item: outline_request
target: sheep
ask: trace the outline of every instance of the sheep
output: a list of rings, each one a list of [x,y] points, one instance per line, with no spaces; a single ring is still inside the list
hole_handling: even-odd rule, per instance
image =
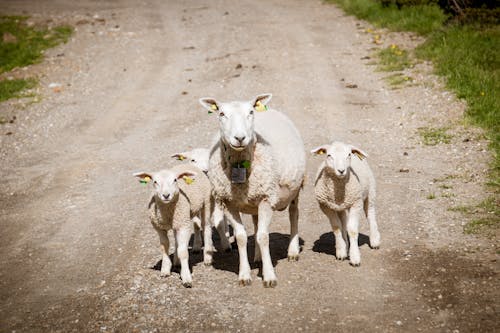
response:
[[[206,175],[199,169],[191,165],[179,165],[169,169],[156,172],[140,172],[133,174],[144,182],[152,181],[153,187],[153,195],[149,204],[152,224],[159,236],[163,255],[162,259],[161,276],[169,276],[172,264],[168,255],[169,243],[168,231],[173,229],[177,248],[175,259],[179,258],[181,267],[181,277],[183,285],[190,288],[193,284],[188,262],[189,258],[188,249],[189,240],[193,231],[192,217],[200,216],[202,226],[207,225],[212,208],[211,185]],[[213,246],[212,241],[211,228],[209,227],[204,230],[205,239],[204,256],[204,263],[209,266],[212,262]],[[184,181],[177,181],[184,178]]]
[[[262,261],[263,287],[276,287],[277,280],[271,260],[269,248],[269,226],[271,222],[273,211],[282,211],[288,207],[291,227],[288,257],[290,261],[298,260],[300,249],[298,231],[298,201],[305,174],[305,150],[300,134],[289,118],[275,110],[268,109],[267,105],[271,98],[272,94],[261,94],[249,101],[237,101],[222,103],[212,98],[200,98],[200,104],[209,111],[217,114],[219,125],[219,139],[211,149],[208,175],[212,183],[215,200],[226,207],[227,217],[233,228],[238,247],[240,261],[238,278],[241,286],[251,284],[250,268],[247,255],[247,236],[239,212],[252,215],[254,225],[256,229],[256,259]]]
[[[374,176],[365,158],[369,156],[359,148],[340,142],[334,142],[329,145],[324,145],[314,149],[310,152],[317,155],[326,154],[326,159],[319,167],[315,182],[315,196],[323,212],[328,218],[332,227],[335,237],[336,259],[343,260],[347,258],[347,232],[349,240],[349,258],[351,266],[359,266],[361,259],[358,244],[359,220],[363,209],[370,227],[370,248],[378,249],[380,245],[380,234],[378,230],[375,213],[375,198],[376,192]]]
[[[173,154],[171,157],[181,161],[187,160],[186,161],[202,170],[206,175],[208,172],[209,164],[210,150],[205,148],[196,148],[188,151]],[[231,245],[228,236],[227,224],[223,214],[223,207],[219,204],[215,203],[213,215],[214,216],[213,223],[217,230],[220,237],[221,245],[222,249],[227,252],[231,251]],[[199,230],[195,230],[193,245],[193,251],[198,252],[201,248],[201,239]],[[199,217],[195,217],[195,226],[199,226],[200,222]]]

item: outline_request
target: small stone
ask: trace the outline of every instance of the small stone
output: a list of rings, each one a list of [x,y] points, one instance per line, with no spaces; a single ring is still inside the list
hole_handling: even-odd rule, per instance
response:
[[[397,322],[396,320],[396,325],[401,326],[403,324],[399,319]]]

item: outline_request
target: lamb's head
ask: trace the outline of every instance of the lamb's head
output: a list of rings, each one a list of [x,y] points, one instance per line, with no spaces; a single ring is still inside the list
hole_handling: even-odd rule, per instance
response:
[[[197,167],[201,170],[207,174],[209,166],[210,151],[209,149],[201,148],[196,148],[189,151],[174,154],[170,157],[183,161],[184,160],[188,161],[192,164]]]
[[[249,101],[237,101],[221,103],[213,98],[201,98],[200,103],[210,112],[215,112],[218,116],[221,139],[234,150],[241,151],[245,149],[255,139],[254,124],[254,111],[264,109],[267,103],[271,100],[272,94],[261,94]]]
[[[165,203],[168,203],[176,199],[177,199],[179,193],[178,180],[182,179],[189,184],[197,174],[190,172],[184,172],[176,173],[172,171],[168,170],[162,170],[157,172],[142,172],[134,173],[134,176],[139,178],[141,182],[146,183],[152,183],[153,187],[154,195],[160,200]]]
[[[369,156],[365,152],[358,148],[344,143],[338,142],[333,142],[332,144],[320,146],[312,150],[311,149],[311,153],[318,155],[326,154],[325,167],[333,171],[336,177],[340,178],[340,179],[344,178],[348,175],[351,164],[351,157],[354,153],[358,158],[363,159]]]

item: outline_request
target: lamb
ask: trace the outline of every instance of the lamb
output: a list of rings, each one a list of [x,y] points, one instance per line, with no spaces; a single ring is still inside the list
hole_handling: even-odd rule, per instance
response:
[[[208,223],[212,208],[211,185],[206,175],[199,169],[191,165],[179,165],[167,170],[156,172],[140,172],[133,174],[144,182],[152,181],[153,187],[153,195],[150,202],[151,223],[159,236],[162,249],[162,259],[161,276],[170,276],[172,264],[168,255],[169,241],[168,232],[173,229],[175,240],[177,244],[177,249],[175,258],[180,260],[181,268],[181,277],[183,285],[190,288],[192,284],[192,278],[189,268],[188,244],[193,230],[193,217],[200,216],[202,228]],[[211,265],[213,250],[211,228],[209,227],[204,230],[205,239],[204,256],[204,264]],[[181,179],[185,181],[177,181]]]
[[[181,161],[185,160],[202,170],[206,175],[208,172],[209,164],[210,150],[205,148],[196,148],[188,151],[173,154],[171,157]],[[228,236],[229,232],[227,229],[227,225],[223,213],[223,207],[215,203],[213,217],[214,215],[213,223],[217,230],[220,238],[222,249],[227,252],[231,251],[231,245]],[[195,226],[199,226],[197,231],[195,229],[193,245],[193,251],[198,252],[201,248],[201,238],[199,229],[201,229],[199,217],[195,217]]]
[[[376,193],[374,176],[365,158],[369,156],[359,148],[340,142],[335,142],[331,144],[318,147],[310,152],[319,155],[326,154],[326,159],[319,167],[315,182],[315,195],[322,211],[329,219],[335,237],[336,259],[345,260],[347,256],[347,232],[349,239],[349,257],[351,266],[359,266],[361,259],[358,244],[359,221],[363,209],[370,227],[370,247],[376,249],[380,247],[380,234],[378,230],[375,213],[375,197]]]
[[[251,284],[250,267],[247,255],[247,235],[241,220],[240,213],[251,214],[256,228],[256,260],[262,259],[263,287],[276,287],[277,280],[271,260],[269,248],[269,226],[271,222],[273,211],[289,209],[291,231],[287,258],[292,261],[298,260],[299,254],[298,217],[298,204],[299,194],[303,184],[305,171],[305,155],[303,142],[298,131],[288,117],[275,110],[268,109],[267,104],[272,99],[272,94],[261,94],[249,101],[237,101],[222,103],[212,98],[200,98],[200,104],[209,111],[217,114],[220,132],[218,141],[211,150],[208,175],[214,187],[213,192],[215,200],[226,207],[227,217],[233,228],[238,247],[240,263],[239,268],[239,281],[241,286]]]

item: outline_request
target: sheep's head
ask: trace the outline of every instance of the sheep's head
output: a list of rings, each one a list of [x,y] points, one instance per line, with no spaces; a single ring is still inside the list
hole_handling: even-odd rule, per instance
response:
[[[208,172],[209,164],[210,150],[202,148],[197,148],[185,152],[173,154],[171,157],[182,161],[185,160],[197,167],[201,170],[206,173]]]
[[[134,173],[134,176],[139,178],[143,182],[152,183],[155,195],[164,203],[168,203],[177,198],[179,191],[178,180],[184,179],[184,181],[189,182],[197,175],[191,172],[185,172],[175,173],[169,170],[162,170],[158,172],[142,172]]]
[[[204,98],[200,99],[200,103],[208,110],[218,115],[220,132],[222,140],[234,150],[239,151],[243,150],[253,141],[255,136],[254,129],[254,112],[265,107],[267,103],[271,100],[272,94],[262,94],[249,101],[236,101],[224,103],[219,102],[213,98]]]
[[[345,178],[348,174],[351,163],[352,154],[356,154],[357,158],[363,159],[369,156],[365,152],[358,148],[351,145],[346,144],[339,142],[334,142],[329,145],[324,145],[311,150],[311,153],[318,155],[326,155],[325,166],[333,171],[336,177],[341,178]]]

